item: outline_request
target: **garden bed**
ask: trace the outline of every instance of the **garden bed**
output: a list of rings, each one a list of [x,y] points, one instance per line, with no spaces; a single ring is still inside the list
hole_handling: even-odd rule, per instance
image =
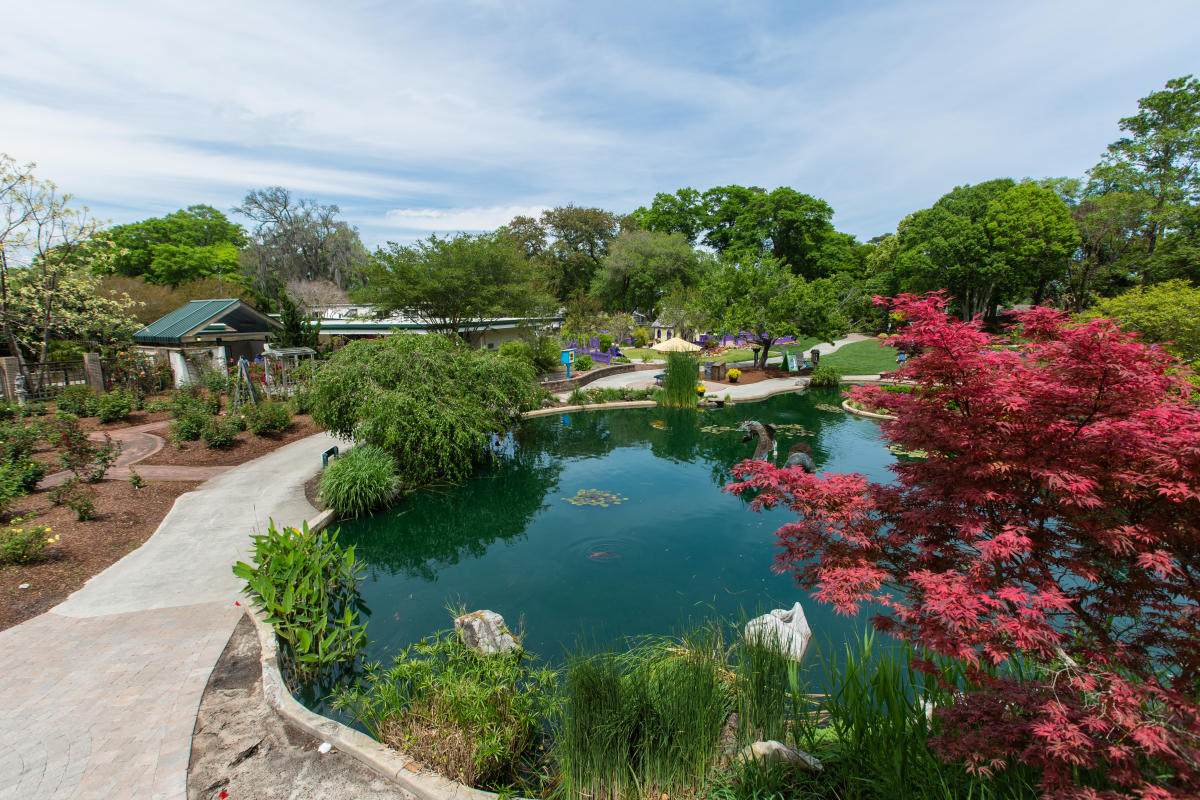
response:
[[[209,448],[203,441],[181,442],[179,447],[169,444],[158,453],[138,463],[150,465],[187,466],[230,466],[239,465],[268,453],[284,445],[321,432],[308,415],[295,415],[292,427],[279,434],[258,436],[248,431],[243,431],[237,434],[231,447],[217,449]]]
[[[15,516],[24,516],[36,511],[37,516],[26,521],[30,525],[48,525],[59,540],[46,548],[47,559],[37,563],[0,566],[0,629],[5,629],[50,609],[78,589],[89,579],[144,543],[155,531],[178,497],[196,487],[196,482],[150,482],[136,490],[126,481],[102,481],[96,485],[95,518],[85,522],[78,521],[75,512],[68,508],[51,504],[47,490],[36,491],[15,504]],[[18,588],[23,584],[30,584],[28,589]]]

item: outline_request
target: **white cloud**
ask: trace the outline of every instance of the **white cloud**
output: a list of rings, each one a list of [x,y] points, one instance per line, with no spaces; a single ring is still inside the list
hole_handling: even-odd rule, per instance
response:
[[[389,210],[385,215],[384,227],[407,232],[417,231],[442,232],[448,231],[465,232],[490,231],[508,223],[517,216],[539,217],[549,207],[545,206],[496,206],[456,209],[409,208]]]

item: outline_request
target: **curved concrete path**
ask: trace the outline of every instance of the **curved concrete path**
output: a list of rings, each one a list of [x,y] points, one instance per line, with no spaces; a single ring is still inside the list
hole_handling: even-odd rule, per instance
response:
[[[805,386],[807,378],[786,377],[763,380],[753,384],[733,384],[704,380],[710,394],[720,397],[729,396],[733,401],[758,399],[790,389]],[[602,377],[586,385],[585,389],[613,387],[622,388],[653,388],[655,384],[653,376],[643,372],[633,372]],[[816,346],[823,357],[848,344],[873,338],[856,332],[833,343],[823,343]],[[879,376],[844,376],[842,380],[873,380]],[[748,360],[743,362],[731,362],[729,366],[745,367],[752,363]],[[560,399],[566,399],[571,392],[563,392],[556,395]],[[768,362],[778,364],[782,357],[772,357]]]
[[[337,440],[321,433],[229,470],[180,497],[152,537],[143,546],[97,576],[53,610],[0,633],[0,799],[89,798],[186,799],[186,778],[195,716],[207,679],[243,610],[235,605],[241,586],[229,569],[236,560],[247,558],[253,533],[265,531],[268,519],[295,526],[314,512],[303,496],[303,483],[319,469],[320,454]]]

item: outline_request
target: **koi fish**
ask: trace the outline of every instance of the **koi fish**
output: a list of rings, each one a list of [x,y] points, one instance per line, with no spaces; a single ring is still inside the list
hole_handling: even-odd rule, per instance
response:
[[[608,558],[619,558],[620,556],[615,553],[603,551],[591,553],[589,558],[593,559]]]

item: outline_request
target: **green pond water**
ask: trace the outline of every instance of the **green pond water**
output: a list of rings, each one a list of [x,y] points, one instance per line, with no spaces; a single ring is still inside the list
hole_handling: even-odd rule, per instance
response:
[[[501,456],[463,485],[415,494],[397,506],[362,520],[340,523],[339,542],[353,546],[369,571],[360,589],[368,614],[366,660],[387,663],[401,649],[435,630],[453,626],[448,605],[498,611],[513,629],[523,629],[525,647],[555,663],[582,644],[611,643],[628,636],[676,632],[690,619],[737,618],[802,602],[817,639],[837,644],[862,628],[865,618],[838,617],[771,569],[776,550],[775,530],[794,515],[786,509],[754,514],[739,497],[722,491],[730,467],[753,454],[754,444],[732,429],[748,418],[777,425],[780,465],[791,445],[802,439],[810,444],[819,472],[856,472],[887,482],[895,458],[880,439],[876,422],[816,406],[841,404],[839,389],[776,396],[766,401],[692,413],[656,408],[582,412],[532,419],[498,443]]]

